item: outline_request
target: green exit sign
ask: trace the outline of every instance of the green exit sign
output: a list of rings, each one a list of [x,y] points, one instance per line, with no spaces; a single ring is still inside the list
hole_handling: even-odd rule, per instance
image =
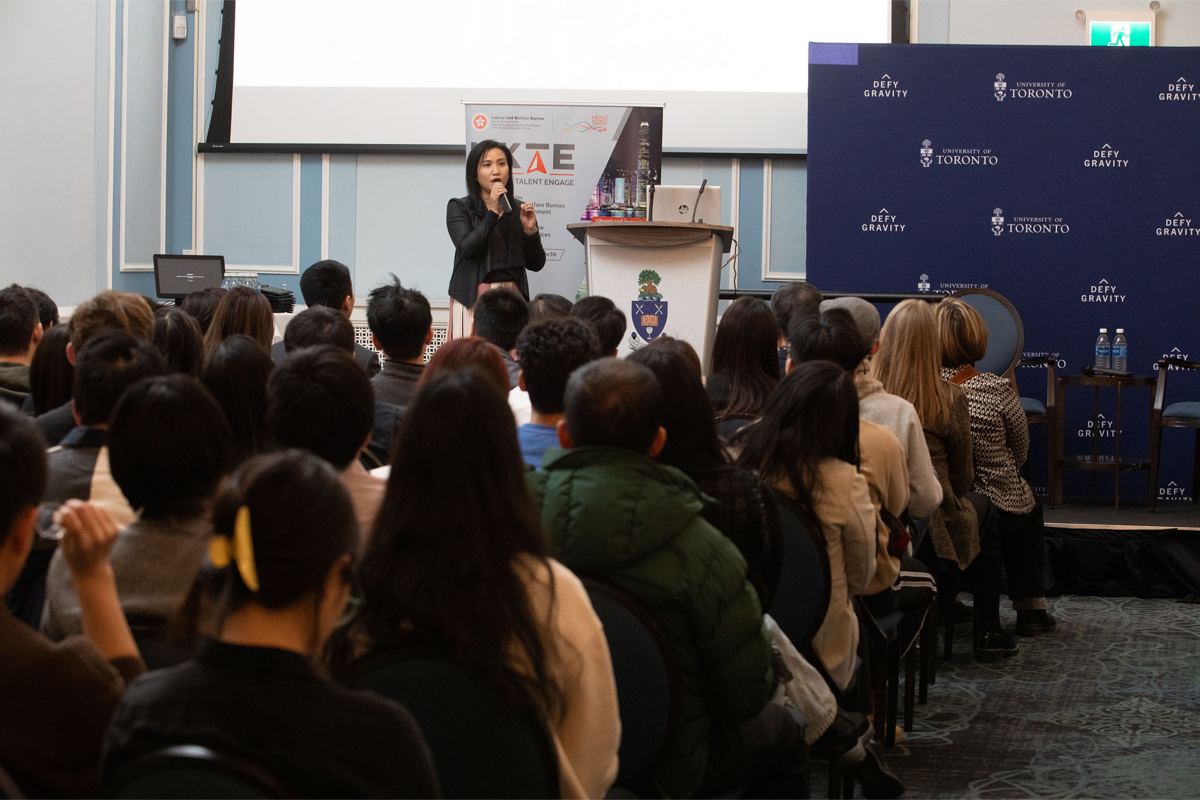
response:
[[[1151,22],[1090,21],[1090,46],[1142,46],[1147,47],[1152,45],[1151,35]]]

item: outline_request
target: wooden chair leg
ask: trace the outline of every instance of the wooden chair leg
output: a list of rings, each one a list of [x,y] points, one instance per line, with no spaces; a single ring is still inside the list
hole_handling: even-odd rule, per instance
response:
[[[888,642],[876,642],[871,649],[872,664],[871,687],[871,705],[876,739],[881,742],[885,741],[887,720],[888,666]]]
[[[847,771],[843,776],[843,797],[849,800],[855,797],[855,780],[853,774]]]
[[[1149,448],[1150,452],[1150,459],[1148,481],[1149,508],[1151,512],[1156,511],[1156,504],[1158,493],[1159,466],[1161,449],[1162,431],[1161,419],[1158,415],[1158,412],[1154,412],[1151,419]],[[1195,481],[1195,471],[1192,479]]]
[[[1198,499],[1198,488],[1200,488],[1200,428],[1197,428],[1195,438],[1193,460],[1192,504],[1196,504]]]
[[[954,606],[955,600],[951,600],[945,609],[944,634],[944,652],[943,659],[946,663],[950,663],[952,658],[953,647],[955,607]]]
[[[914,644],[905,656],[905,687],[904,710],[904,730],[907,732],[912,730],[913,726],[915,689],[915,678],[917,655]]]
[[[928,685],[936,685],[937,657],[936,659],[939,627],[939,603],[935,600],[930,609],[926,625],[929,632],[929,645],[927,657],[928,673]]]
[[[900,649],[900,643],[898,639],[888,643],[887,652],[887,695],[885,739],[885,746],[889,748],[896,746],[895,735],[898,718],[899,690],[899,677],[901,656]]]
[[[832,800],[839,800],[842,796],[842,774],[830,764],[828,776],[828,797]]]

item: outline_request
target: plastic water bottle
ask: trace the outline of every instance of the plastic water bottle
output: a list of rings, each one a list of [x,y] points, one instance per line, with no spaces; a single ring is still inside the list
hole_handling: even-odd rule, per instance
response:
[[[1118,328],[1113,341],[1112,352],[1112,369],[1119,371],[1128,371],[1127,350],[1127,341],[1122,328]]]
[[[1111,350],[1110,341],[1107,335],[1107,328],[1101,328],[1099,337],[1096,342],[1095,355],[1095,368],[1111,369]]]

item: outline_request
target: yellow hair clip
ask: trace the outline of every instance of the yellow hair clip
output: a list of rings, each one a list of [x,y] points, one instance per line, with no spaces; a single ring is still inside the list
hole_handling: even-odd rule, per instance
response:
[[[220,535],[214,535],[209,546],[209,557],[214,566],[221,568],[228,566],[232,560],[236,562],[240,574],[246,586],[252,591],[257,592],[260,588],[257,573],[252,541],[249,508],[243,505],[238,510],[235,520],[233,539]]]

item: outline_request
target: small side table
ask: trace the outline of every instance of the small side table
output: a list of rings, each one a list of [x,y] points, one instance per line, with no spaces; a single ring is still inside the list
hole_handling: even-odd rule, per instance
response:
[[[1119,472],[1131,470],[1149,470],[1150,457],[1132,457],[1121,453],[1122,388],[1154,387],[1157,379],[1148,377],[1128,377],[1069,375],[1060,375],[1057,380],[1056,397],[1056,425],[1058,434],[1055,438],[1055,463],[1057,467],[1054,483],[1052,500],[1054,505],[1062,505],[1062,478],[1064,469],[1082,469],[1092,471],[1093,494],[1096,486],[1096,473],[1102,471],[1116,472],[1114,508],[1120,509],[1120,489]],[[1065,393],[1067,386],[1093,386],[1093,432],[1091,454],[1064,456],[1065,416]],[[1115,454],[1111,456],[1099,455],[1099,403],[1100,389],[1105,387],[1117,389],[1117,408],[1113,431]]]

